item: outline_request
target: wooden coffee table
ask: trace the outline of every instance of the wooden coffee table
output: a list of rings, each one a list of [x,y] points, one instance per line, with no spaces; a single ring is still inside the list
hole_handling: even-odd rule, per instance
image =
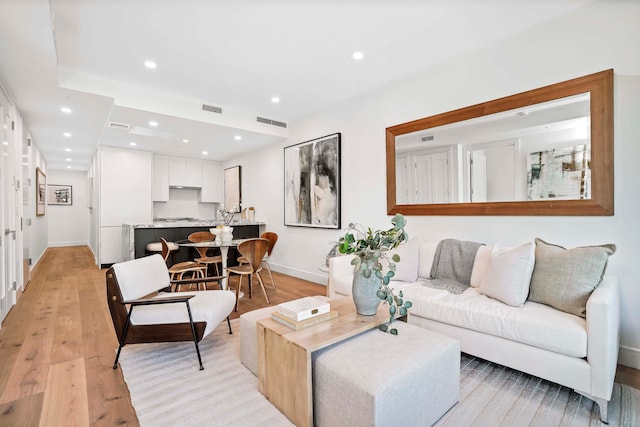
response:
[[[357,314],[352,298],[346,297],[330,302],[331,309],[339,312],[338,317],[302,330],[296,331],[269,318],[257,321],[258,337],[258,367],[259,391],[297,426],[313,426],[312,353],[348,338],[376,327],[389,319],[388,307],[381,304],[375,316],[365,316]]]

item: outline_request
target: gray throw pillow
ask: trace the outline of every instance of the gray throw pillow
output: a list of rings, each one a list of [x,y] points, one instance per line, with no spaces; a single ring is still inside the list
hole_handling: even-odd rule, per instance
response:
[[[536,237],[535,263],[530,286],[529,300],[548,305],[562,311],[586,318],[586,303],[592,292],[599,284],[604,276],[609,256],[616,252],[616,246],[612,244],[566,249],[560,246],[547,243]]]

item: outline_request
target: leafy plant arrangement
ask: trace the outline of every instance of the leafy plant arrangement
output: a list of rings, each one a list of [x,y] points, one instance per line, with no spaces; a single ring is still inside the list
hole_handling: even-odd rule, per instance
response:
[[[380,330],[397,336],[398,332],[396,328],[389,328],[396,315],[405,316],[412,305],[411,301],[404,301],[402,291],[395,295],[389,285],[391,278],[395,275],[396,263],[400,261],[400,257],[397,253],[389,257],[387,253],[409,239],[405,229],[406,221],[402,214],[396,214],[391,220],[393,227],[387,230],[373,230],[369,228],[365,231],[363,227],[357,224],[350,223],[344,236],[339,239],[339,252],[343,254],[351,254],[356,255],[351,263],[355,268],[355,273],[359,272],[368,279],[373,273],[379,280],[379,288],[376,293],[377,297],[389,306],[389,321],[379,326]],[[384,273],[384,266],[380,259],[384,260],[388,270]]]

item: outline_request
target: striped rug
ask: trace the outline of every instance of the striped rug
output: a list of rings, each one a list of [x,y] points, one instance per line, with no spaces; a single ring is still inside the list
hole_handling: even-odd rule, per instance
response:
[[[232,320],[233,334],[229,336],[226,321],[200,343],[205,370],[199,372],[193,343],[167,343],[130,345],[123,348],[120,362],[141,426],[289,426],[293,424],[257,391],[257,378],[239,362],[239,320]],[[461,400],[436,425],[440,427],[463,426],[604,426],[599,420],[596,405],[591,401],[564,387],[479,359],[463,355],[461,366]],[[640,391],[615,383],[612,400],[609,406],[609,426],[640,427]]]

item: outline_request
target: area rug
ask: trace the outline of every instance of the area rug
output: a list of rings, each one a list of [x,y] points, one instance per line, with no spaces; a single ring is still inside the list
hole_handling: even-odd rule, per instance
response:
[[[239,356],[239,321],[232,320],[233,334],[229,336],[226,321],[200,343],[205,369],[199,372],[194,343],[170,343],[130,345],[123,348],[120,363],[141,426],[291,426],[289,420],[258,392],[258,379],[241,364]],[[461,400],[437,422],[437,427],[466,426],[605,426],[599,420],[597,407],[593,402],[566,388],[514,370],[463,354],[461,365]],[[615,383],[613,396],[609,406],[609,426],[640,427],[640,391]]]

